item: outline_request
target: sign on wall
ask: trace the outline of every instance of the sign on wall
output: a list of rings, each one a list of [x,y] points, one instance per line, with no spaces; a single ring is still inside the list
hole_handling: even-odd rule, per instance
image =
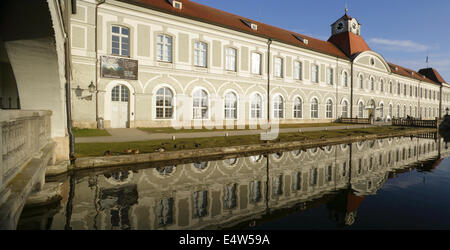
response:
[[[138,76],[138,61],[130,59],[104,56],[101,56],[101,77],[121,79],[136,80],[138,79],[137,74]]]

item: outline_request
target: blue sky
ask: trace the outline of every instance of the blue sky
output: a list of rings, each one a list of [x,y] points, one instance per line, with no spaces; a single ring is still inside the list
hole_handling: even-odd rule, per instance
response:
[[[354,0],[320,0],[310,1],[288,0],[227,0],[223,1],[215,0],[192,0],[199,3],[268,24],[324,40],[328,40],[331,33],[330,25],[344,14],[345,5],[347,4],[350,16],[356,18],[361,25],[361,34],[372,50],[379,53],[388,61],[417,71],[428,66],[425,61],[428,53],[429,59],[429,66],[437,69],[447,82],[450,82],[450,0],[374,0],[370,1]]]

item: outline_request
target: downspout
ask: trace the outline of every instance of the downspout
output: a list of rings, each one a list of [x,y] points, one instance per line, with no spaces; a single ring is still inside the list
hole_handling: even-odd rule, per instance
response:
[[[105,3],[105,0],[96,0],[95,13],[95,61],[95,85],[96,91],[95,95],[96,111],[95,110],[96,118],[97,128],[100,128],[99,120],[98,115],[98,8],[101,4]]]
[[[270,46],[272,42],[272,40],[270,37],[267,42],[268,47],[267,60],[267,121],[269,127],[270,125]]]
[[[71,105],[71,84],[70,80],[71,78],[70,69],[71,71],[70,64],[70,46],[69,48],[70,35],[67,31],[68,27],[65,26],[68,24],[69,10],[68,12],[69,8],[67,4],[65,16],[61,18],[62,22],[62,26],[64,38],[64,42],[65,72],[65,76],[66,82],[65,86],[66,102],[66,117],[67,127],[69,139],[69,155],[70,163],[73,164],[75,159],[75,142],[74,135],[72,129]],[[64,13],[59,0],[56,1],[57,6],[58,4],[59,11],[61,15]]]
[[[419,112],[418,116],[421,120],[422,118],[422,112],[420,104],[420,101],[422,97],[421,80],[420,82],[419,80],[418,93],[419,91],[418,95],[419,93],[418,98],[418,114]]]
[[[340,82],[339,79],[340,74],[339,74],[338,57],[336,57],[336,93],[335,110],[335,117],[337,121],[338,115],[338,109],[339,105],[338,107],[339,99],[338,86]]]
[[[442,93],[443,85],[441,82],[440,86],[439,97],[439,120],[443,119],[442,118]]]
[[[351,62],[351,75],[350,73],[351,78],[350,99],[350,118],[353,118],[353,59]]]

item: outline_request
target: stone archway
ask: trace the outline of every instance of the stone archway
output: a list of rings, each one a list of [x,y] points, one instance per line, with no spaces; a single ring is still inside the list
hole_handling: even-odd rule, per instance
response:
[[[375,101],[376,100],[372,99],[370,100],[369,100],[366,107],[368,114],[369,121],[373,124],[375,120],[376,110],[376,106]]]

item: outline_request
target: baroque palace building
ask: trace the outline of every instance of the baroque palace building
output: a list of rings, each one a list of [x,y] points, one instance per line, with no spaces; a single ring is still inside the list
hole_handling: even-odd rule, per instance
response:
[[[72,117],[74,127],[168,127],[181,120],[186,127],[197,122],[204,125],[222,126],[226,124],[245,125],[277,119],[280,123],[307,123],[330,122],[342,117],[367,118],[386,121],[394,117],[405,117],[409,116],[431,119],[442,116],[450,105],[450,87],[435,69],[429,68],[416,71],[387,62],[381,55],[371,50],[361,35],[361,24],[347,13],[331,25],[331,35],[327,42],[275,27],[186,0],[78,0],[71,19]]]

